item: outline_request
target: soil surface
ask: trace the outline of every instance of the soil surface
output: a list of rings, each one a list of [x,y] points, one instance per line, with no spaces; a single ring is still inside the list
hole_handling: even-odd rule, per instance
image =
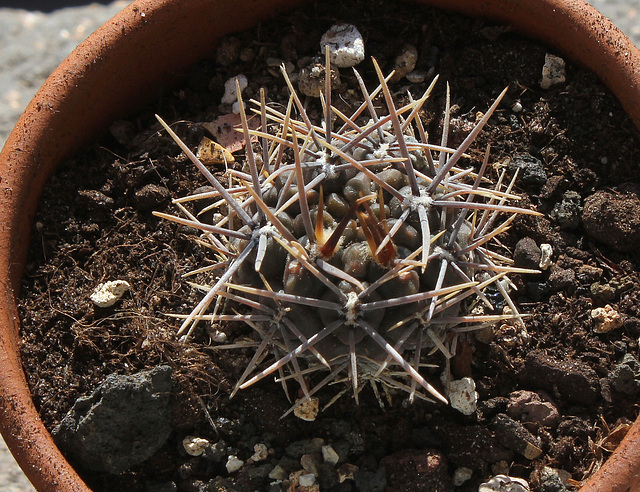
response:
[[[528,480],[533,490],[571,490],[597,468],[624,434],[626,423],[637,415],[640,384],[637,341],[640,334],[637,235],[640,230],[640,145],[636,130],[615,99],[592,74],[568,63],[565,82],[543,90],[539,83],[548,48],[524,39],[503,26],[400,3],[398,2],[324,2],[302,12],[283,14],[227,41],[209,60],[198,65],[182,88],[168,90],[166,96],[133,119],[114,123],[111,136],[62,165],[48,183],[36,221],[21,299],[22,357],[34,400],[48,429],[57,426],[79,397],[90,395],[110,374],[126,375],[164,365],[172,367],[171,431],[165,443],[146,460],[119,474],[91,470],[72,459],[82,476],[94,490],[313,490],[290,484],[291,475],[314,473],[320,491],[475,490],[492,475],[503,474]],[[513,296],[526,318],[527,334],[504,323],[462,340],[451,367],[455,377],[473,377],[479,394],[478,410],[468,417],[443,404],[418,401],[409,405],[404,394],[392,394],[391,402],[382,409],[371,391],[364,391],[359,405],[344,396],[309,423],[292,416],[279,418],[290,406],[279,384],[267,379],[228,398],[252,353],[250,349],[219,349],[203,328],[184,344],[176,339],[177,322],[166,313],[188,313],[201,297],[180,276],[214,261],[209,252],[194,241],[198,231],[155,218],[153,210],[173,212],[170,199],[189,194],[207,183],[152,116],[158,112],[193,149],[208,132],[206,123],[230,112],[229,105],[220,103],[224,82],[240,73],[247,76],[246,100],[265,88],[268,102],[286,107],[288,92],[278,67],[284,61],[296,72],[319,54],[319,38],[335,21],[353,22],[364,36],[366,50],[388,73],[408,42],[418,50],[417,69],[428,74],[424,82],[394,81],[391,86],[399,100],[421,96],[435,73],[441,77],[420,118],[438,142],[447,82],[452,92],[451,146],[458,144],[505,86],[508,94],[475,143],[465,164],[478,167],[490,142],[493,180],[502,168],[522,168],[515,185],[524,205],[545,215],[522,217],[499,239],[521,267],[537,266],[542,243],[552,246],[552,263],[538,274],[512,277],[519,289]],[[133,286],[114,307],[98,309],[88,298],[98,283],[121,278]],[[354,109],[362,100],[351,69],[341,69],[341,86],[334,95],[335,104]],[[207,439],[206,452],[196,457],[186,453],[182,442],[187,435]],[[369,89],[378,84],[369,58],[357,66]],[[250,334],[246,327],[231,324],[221,328],[232,341]],[[322,110],[318,99],[307,98],[310,115],[320,122]],[[243,461],[238,471],[228,472],[229,455]],[[339,391],[328,387],[319,397],[324,405]],[[438,381],[440,370],[424,371],[430,381]],[[234,154],[241,166],[245,155],[242,149]],[[266,445],[266,457],[256,452],[260,444]],[[329,447],[338,454],[333,464]]]

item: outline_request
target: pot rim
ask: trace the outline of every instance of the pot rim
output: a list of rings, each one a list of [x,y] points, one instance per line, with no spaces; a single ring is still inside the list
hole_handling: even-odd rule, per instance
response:
[[[19,322],[16,301],[26,258],[30,229],[44,184],[58,163],[106,129],[107,125],[156,93],[160,82],[173,82],[190,65],[212,54],[217,40],[230,33],[245,30],[268,16],[275,9],[289,9],[306,2],[299,0],[191,0],[184,2],[169,0],[136,0],[96,31],[65,59],[47,80],[23,113],[0,154],[0,224],[4,232],[0,237],[0,292],[3,301],[0,312],[0,416],[0,428],[9,448],[31,482],[40,491],[89,490],[57,448],[41,421],[31,398],[19,355]],[[606,18],[583,0],[412,0],[471,16],[488,18],[509,24],[519,32],[542,41],[596,73],[617,97],[635,124],[640,130],[640,50]],[[595,491],[640,490],[640,416],[624,442],[581,491]],[[635,452],[632,464],[622,453],[630,450]],[[194,29],[197,24],[215,26],[210,29]],[[247,9],[239,8],[244,2],[249,5]]]

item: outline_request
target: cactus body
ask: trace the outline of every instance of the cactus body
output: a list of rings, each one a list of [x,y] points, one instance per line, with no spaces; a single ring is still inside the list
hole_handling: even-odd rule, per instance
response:
[[[274,372],[284,383],[295,378],[307,398],[332,381],[349,381],[356,399],[364,384],[402,389],[413,397],[446,399],[419,374],[424,354],[436,348],[448,359],[455,352],[456,334],[506,317],[521,318],[509,296],[507,273],[523,270],[511,267],[511,260],[491,249],[492,242],[521,213],[535,213],[509,204],[518,198],[510,192],[514,181],[488,186],[483,176],[488,162],[488,152],[479,171],[460,169],[457,164],[498,105],[506,88],[458,148],[447,148],[447,130],[438,146],[430,143],[417,115],[433,88],[433,83],[421,98],[397,109],[375,59],[380,85],[370,94],[357,74],[365,101],[350,117],[332,107],[329,86],[324,94],[325,125],[313,125],[289,81],[291,100],[284,114],[254,100],[263,128],[251,132],[242,111],[245,140],[257,137],[262,146],[261,160],[248,144],[245,171],[229,170],[230,185],[225,186],[216,179],[164,123],[160,120],[214,187],[213,192],[176,200],[185,217],[156,214],[200,229],[205,240],[220,258],[215,282],[203,288],[206,296],[183,321],[179,334],[188,334],[198,322],[244,321],[257,332],[257,350],[235,389],[244,388]],[[216,198],[217,223],[203,223],[183,206],[184,201]],[[511,309],[510,316],[471,314],[471,309],[480,303],[493,308],[487,291],[499,292]],[[386,104],[385,115],[378,114],[371,99],[380,93]],[[235,302],[237,315],[222,309],[227,301]],[[264,368],[263,359],[271,351],[276,360]],[[448,128],[449,110],[445,108],[444,123]]]

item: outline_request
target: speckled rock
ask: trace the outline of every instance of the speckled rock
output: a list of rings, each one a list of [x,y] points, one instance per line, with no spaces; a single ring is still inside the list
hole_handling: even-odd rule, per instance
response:
[[[629,252],[635,250],[640,242],[640,197],[635,193],[616,193],[611,191],[599,190],[585,199],[582,217],[585,230],[591,238],[607,245],[619,252]]]
[[[640,363],[632,354],[626,354],[621,361],[608,376],[609,379],[612,385],[616,390],[629,395],[634,395],[640,392]]]
[[[539,187],[545,184],[547,180],[547,175],[542,164],[541,160],[527,153],[520,153],[514,155],[509,165],[509,169],[520,169],[519,180],[525,185]]]
[[[128,376],[111,374],[90,396],[79,398],[69,412],[52,432],[57,445],[77,462],[92,470],[120,473],[147,459],[164,444],[171,431],[171,418],[169,401],[172,385],[171,375],[173,370],[168,366],[162,366]]]
[[[563,194],[561,201],[557,202],[549,214],[549,216],[556,220],[562,229],[576,229],[580,224],[580,216],[582,212],[581,197],[579,193],[569,190]]]
[[[523,268],[538,269],[541,257],[541,250],[533,239],[529,237],[526,237],[518,241],[515,248],[513,257],[515,266]]]

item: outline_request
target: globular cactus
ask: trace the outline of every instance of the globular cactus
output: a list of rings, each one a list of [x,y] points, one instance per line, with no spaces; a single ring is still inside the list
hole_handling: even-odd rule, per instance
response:
[[[202,230],[201,240],[215,252],[219,262],[208,270],[216,272],[214,285],[198,286],[207,293],[189,315],[185,315],[178,335],[188,335],[200,320],[215,323],[240,320],[252,327],[257,335],[256,351],[233,393],[275,372],[283,383],[295,378],[307,399],[330,382],[349,381],[355,398],[368,381],[378,396],[377,385],[405,390],[412,397],[445,399],[420,373],[425,353],[438,349],[448,361],[455,351],[457,334],[506,318],[522,319],[509,295],[508,273],[529,271],[512,267],[512,260],[491,246],[518,214],[537,214],[509,204],[519,198],[511,192],[515,179],[503,184],[504,174],[490,188],[484,175],[489,159],[489,149],[478,172],[456,166],[506,94],[504,90],[457,149],[448,147],[449,103],[447,97],[441,143],[431,144],[418,116],[436,81],[418,100],[396,109],[386,80],[374,59],[380,85],[370,94],[356,71],[364,102],[350,117],[332,107],[329,81],[323,95],[324,123],[313,124],[283,69],[292,96],[284,114],[267,105],[261,92],[261,102],[253,101],[263,126],[258,131],[250,130],[244,110],[240,111],[246,147],[246,168],[227,170],[228,186],[222,184],[159,117],[162,124],[216,190],[175,200],[184,217],[156,213],[161,217]],[[216,223],[204,223],[184,206],[186,201],[215,199]],[[499,293],[510,309],[510,314],[483,314],[482,304],[493,310],[488,291]],[[372,100],[380,94],[386,105],[385,115],[378,114]],[[251,137],[259,139],[262,149],[258,156],[250,143]],[[271,351],[276,360],[265,368],[262,362]]]

